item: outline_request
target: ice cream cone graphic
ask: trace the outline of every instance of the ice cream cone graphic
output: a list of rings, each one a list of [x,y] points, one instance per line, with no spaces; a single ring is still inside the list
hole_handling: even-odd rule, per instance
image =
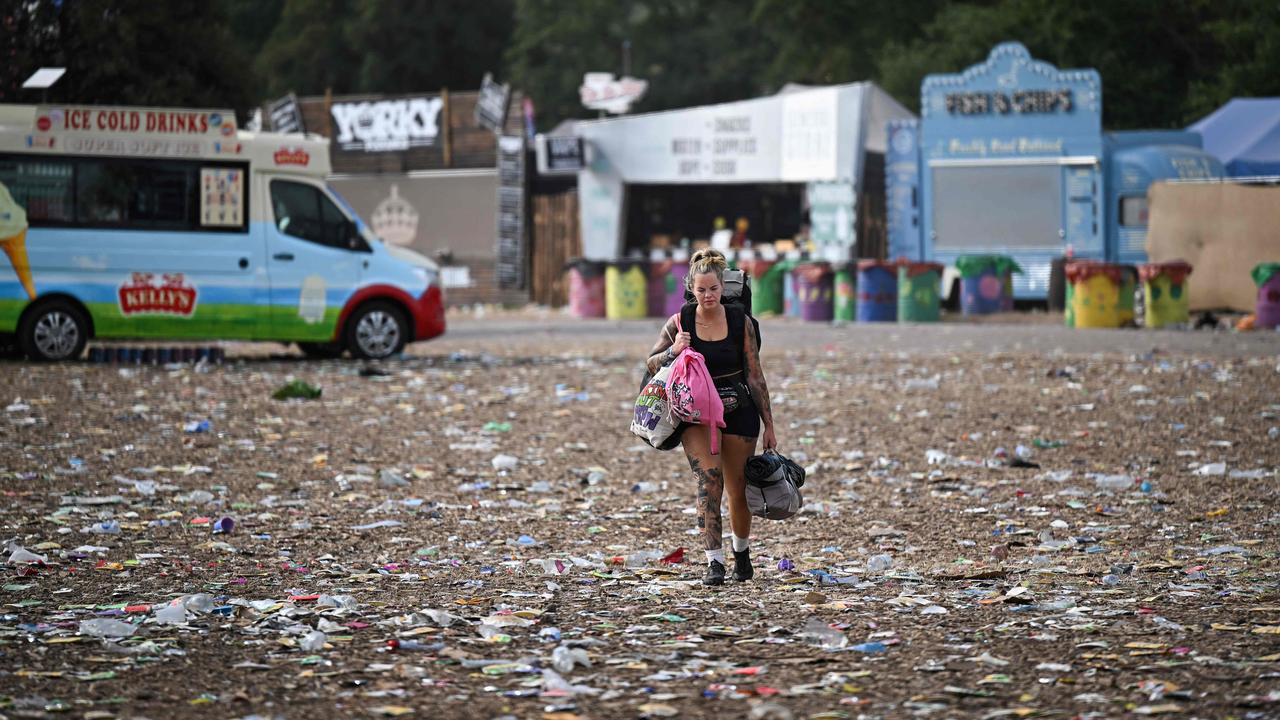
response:
[[[26,244],[26,237],[28,225],[25,210],[17,204],[4,184],[0,182],[0,245],[18,277],[30,300],[36,298],[36,292],[31,273]]]
[[[31,274],[26,245],[26,231],[22,230],[18,235],[0,239],[0,244],[9,260],[30,299],[35,299],[36,293]]]

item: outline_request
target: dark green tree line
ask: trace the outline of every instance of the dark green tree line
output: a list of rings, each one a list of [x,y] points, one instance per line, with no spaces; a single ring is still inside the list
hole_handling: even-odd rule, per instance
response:
[[[534,97],[543,130],[566,118],[593,116],[579,102],[578,89],[587,71],[629,72],[650,82],[649,93],[634,111],[649,111],[749,98],[778,91],[785,83],[825,84],[873,80],[909,107],[918,108],[920,82],[927,73],[956,72],[983,60],[993,44],[1021,40],[1036,57],[1063,68],[1097,67],[1104,81],[1104,122],[1108,128],[1182,127],[1233,97],[1280,95],[1280,3],[1275,0],[829,0],[204,0],[0,0],[0,102],[38,102],[40,94],[19,90],[20,83],[39,66],[64,65],[69,73],[49,94],[51,101],[249,108],[285,93],[390,93],[475,88],[488,70]]]

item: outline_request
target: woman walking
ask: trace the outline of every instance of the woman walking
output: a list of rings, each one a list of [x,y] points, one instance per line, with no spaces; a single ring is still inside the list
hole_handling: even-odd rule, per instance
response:
[[[697,500],[698,524],[702,531],[708,566],[703,582],[706,586],[723,584],[726,572],[722,533],[721,498],[727,488],[734,560],[733,577],[739,582],[751,579],[754,573],[749,550],[751,517],[745,494],[745,464],[754,455],[763,424],[763,449],[774,450],[777,445],[765,376],[759,359],[755,327],[739,304],[722,305],[723,277],[727,264],[724,255],[715,250],[700,250],[691,257],[687,285],[695,300],[668,320],[646,363],[651,374],[673,360],[688,346],[702,354],[718,391],[725,403],[724,427],[720,455],[711,455],[710,430],[706,425],[682,425],[677,431],[698,484]]]

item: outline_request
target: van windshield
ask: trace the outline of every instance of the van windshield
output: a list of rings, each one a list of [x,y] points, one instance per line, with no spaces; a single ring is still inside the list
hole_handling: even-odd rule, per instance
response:
[[[341,194],[336,188],[326,183],[326,189],[334,201],[340,206],[350,219],[354,221],[359,232],[368,241],[374,241],[385,244],[366,224],[354,208]]]

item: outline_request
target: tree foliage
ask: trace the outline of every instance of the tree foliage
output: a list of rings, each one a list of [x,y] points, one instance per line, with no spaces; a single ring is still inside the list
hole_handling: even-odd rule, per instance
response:
[[[160,2],[149,0],[8,0],[0,9],[0,102],[39,101],[39,96],[18,87],[39,66],[63,65],[69,73],[49,94],[49,100],[94,103],[249,107],[285,93],[392,93],[476,88],[487,70],[534,97],[544,130],[565,118],[592,116],[577,99],[585,71],[624,72],[624,44],[629,43],[630,74],[650,81],[649,93],[634,111],[649,111],[742,99],[775,92],[789,81],[811,85],[874,80],[910,108],[918,108],[920,83],[926,74],[958,71],[984,60],[992,45],[1009,40],[1023,41],[1034,56],[1062,68],[1097,67],[1104,81],[1104,123],[1108,128],[1181,127],[1237,96],[1280,95],[1280,4],[1272,0],[1121,0],[526,0],[219,0]]]
[[[629,43],[630,75],[649,81],[648,93],[632,110],[638,112],[745,99],[771,90],[760,70],[769,62],[770,45],[741,2],[725,0],[582,0],[569,6],[557,0],[517,0],[515,30],[506,58],[512,81],[536,99],[542,126],[566,118],[591,116],[580,104],[578,89],[586,71],[624,73],[624,43]]]
[[[44,94],[20,90],[23,80],[41,66],[66,67],[67,73],[47,94],[50,101],[72,101],[78,103],[217,107],[222,106],[244,107],[252,103],[254,95],[248,70],[248,58],[240,54],[231,39],[228,10],[222,3],[150,2],[143,0],[32,0],[12,3],[0,18],[7,36],[0,40],[10,63],[0,85],[4,102],[39,102]]]

